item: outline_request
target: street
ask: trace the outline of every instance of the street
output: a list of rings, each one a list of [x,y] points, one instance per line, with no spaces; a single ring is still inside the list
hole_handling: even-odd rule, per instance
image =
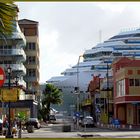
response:
[[[62,132],[62,126],[64,125],[60,124],[50,124],[47,126],[39,129],[35,129],[34,133],[28,133],[26,130],[22,132],[22,138],[70,138],[91,137],[108,138],[140,138],[140,132],[138,131],[116,131],[107,129],[95,128],[97,127],[91,128],[86,128],[86,132],[82,127],[81,129],[77,131],[73,131],[73,130],[70,132]]]

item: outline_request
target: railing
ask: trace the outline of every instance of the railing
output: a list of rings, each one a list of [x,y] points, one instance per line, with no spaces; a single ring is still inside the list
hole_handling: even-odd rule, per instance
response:
[[[25,100],[35,100],[35,95],[29,94],[27,95],[25,95]]]
[[[15,55],[13,56],[20,55],[24,57],[24,59],[26,59],[26,55],[23,49],[0,49],[0,55],[3,56],[8,55],[6,56],[10,55],[9,56]]]
[[[26,73],[26,69],[24,65],[22,64],[1,64],[0,65],[3,69],[7,69],[8,66],[10,65],[10,66],[13,72],[14,71],[16,70],[17,71],[23,71],[25,75]]]

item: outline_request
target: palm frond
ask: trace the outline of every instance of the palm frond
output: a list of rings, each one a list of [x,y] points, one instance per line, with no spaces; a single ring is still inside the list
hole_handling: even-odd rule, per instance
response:
[[[0,34],[2,34],[2,33],[6,35],[11,35],[14,30],[14,27],[16,22],[17,12],[18,12],[17,7],[13,2],[12,0],[6,0],[8,1],[0,2],[0,26],[1,26],[0,30]]]

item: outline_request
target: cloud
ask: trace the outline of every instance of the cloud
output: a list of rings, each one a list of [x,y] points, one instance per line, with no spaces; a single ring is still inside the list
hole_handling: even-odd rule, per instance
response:
[[[82,54],[85,49],[90,49],[100,42],[100,39],[103,41],[109,38],[118,33],[121,29],[126,28],[130,28],[139,26],[140,21],[140,17],[139,15],[140,11],[139,6],[140,8],[140,2],[81,2],[17,2],[20,9],[19,18],[27,18],[33,20],[39,21],[39,31],[40,53],[40,76],[41,74],[40,81],[42,82],[48,80],[50,77],[58,75],[63,71],[70,65],[73,65],[77,63],[78,56]],[[100,38],[100,30],[102,34]]]

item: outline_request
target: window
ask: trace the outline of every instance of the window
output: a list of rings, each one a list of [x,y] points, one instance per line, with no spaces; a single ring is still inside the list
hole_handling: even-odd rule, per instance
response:
[[[125,79],[122,80],[118,81],[117,82],[117,87],[116,85],[117,91],[116,89],[117,93],[117,96],[124,96],[125,94]]]
[[[129,86],[134,86],[134,79],[129,79]]]
[[[36,57],[34,56],[27,56],[27,61],[26,59],[27,64],[35,64],[36,60]]]
[[[140,79],[129,79],[129,86],[140,86]]]
[[[140,86],[140,79],[135,79],[135,86]]]
[[[140,70],[137,70],[137,74],[139,74],[140,76]]]
[[[133,71],[132,70],[128,70],[128,75],[132,75],[133,73]]]
[[[37,28],[24,28],[24,35],[27,36],[33,36],[37,35]]]
[[[35,77],[36,76],[36,72],[35,69],[28,69],[27,71],[27,75],[31,77]]]
[[[34,42],[31,42],[27,43],[27,50],[36,50],[36,43]]]

